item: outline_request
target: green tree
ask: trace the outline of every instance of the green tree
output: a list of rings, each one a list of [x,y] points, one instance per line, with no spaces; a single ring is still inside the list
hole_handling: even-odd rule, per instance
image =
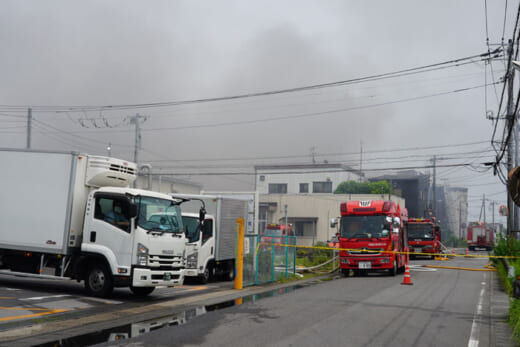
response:
[[[345,181],[340,183],[334,192],[334,194],[384,194],[392,192],[391,187],[388,181],[368,182],[357,182],[352,180],[350,181]]]

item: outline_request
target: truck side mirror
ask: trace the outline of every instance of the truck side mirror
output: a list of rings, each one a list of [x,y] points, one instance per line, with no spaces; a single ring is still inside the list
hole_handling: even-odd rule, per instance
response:
[[[205,207],[201,207],[199,211],[199,222],[202,223],[205,219],[206,212],[204,208]]]
[[[125,216],[129,219],[133,218],[137,216],[138,210],[137,206],[135,203],[131,203],[128,205],[127,216]]]
[[[331,218],[333,219],[330,219],[330,226],[331,228],[335,228],[337,226],[337,222],[335,218]]]

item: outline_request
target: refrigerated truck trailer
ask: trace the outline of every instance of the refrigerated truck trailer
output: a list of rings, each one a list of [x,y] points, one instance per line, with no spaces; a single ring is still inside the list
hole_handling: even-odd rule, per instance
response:
[[[23,150],[0,149],[2,197],[0,201],[0,273],[30,277],[71,279],[84,282],[86,290],[93,296],[108,296],[114,287],[129,287],[137,295],[146,295],[152,292],[156,286],[174,286],[183,284],[186,239],[183,230],[179,201],[166,194],[129,188],[136,177],[136,164],[115,158],[79,154],[74,152],[50,152]],[[161,226],[149,218],[159,212],[167,212],[174,217],[176,225]]]
[[[235,268],[237,233],[237,218],[243,218],[245,223],[248,217],[248,208],[250,197],[246,196],[174,194],[171,195],[175,198],[182,198],[192,200],[183,204],[182,216],[188,238],[187,250],[186,277],[197,278],[200,282],[205,283],[214,277],[219,276],[226,280],[234,280]],[[200,210],[201,204],[205,207],[206,214],[202,226],[198,229],[199,214],[195,212]]]

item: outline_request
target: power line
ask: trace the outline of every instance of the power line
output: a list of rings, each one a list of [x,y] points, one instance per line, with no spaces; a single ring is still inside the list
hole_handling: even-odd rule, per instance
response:
[[[377,80],[385,78],[402,77],[421,70],[433,71],[432,68],[437,68],[452,64],[445,68],[459,66],[464,64],[468,64],[480,61],[484,59],[495,58],[501,53],[502,48],[500,47],[492,52],[488,52],[484,53],[432,64],[384,73],[362,77],[339,81],[305,86],[254,93],[239,94],[235,95],[221,97],[176,101],[135,104],[108,105],[102,106],[47,106],[49,105],[32,106],[32,108],[40,111],[55,112],[83,112],[87,110],[97,110],[101,109],[112,110],[117,109],[161,107],[187,104],[202,103],[248,98],[298,92],[317,89],[334,87],[357,83]],[[27,108],[27,106],[13,105],[0,105],[3,108],[12,109]],[[475,61],[476,57],[480,59]]]

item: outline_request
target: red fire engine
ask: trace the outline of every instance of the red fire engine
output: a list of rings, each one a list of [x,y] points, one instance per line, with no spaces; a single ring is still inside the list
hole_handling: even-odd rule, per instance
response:
[[[483,223],[479,222],[470,222],[467,231],[467,235],[468,249],[473,251],[477,249],[484,249],[489,251],[493,248],[494,236],[494,232],[492,228]]]
[[[343,274],[347,277],[351,269],[357,275],[371,271],[388,270],[392,276],[399,272],[403,272],[406,264],[407,255],[393,252],[408,252],[407,237],[404,226],[408,218],[406,209],[401,209],[399,205],[392,201],[375,200],[373,201],[348,201],[340,205],[341,220],[340,225],[340,265]]]
[[[435,254],[441,253],[441,234],[440,227],[435,225],[435,218],[427,219],[412,218],[408,220],[408,243],[412,253],[429,253],[429,255],[433,259]],[[411,255],[412,259],[417,255]]]
[[[263,233],[261,238],[261,242],[274,243],[279,244],[286,243],[286,236],[295,236],[292,224],[287,224],[287,226],[284,224],[268,224],[265,229]]]

